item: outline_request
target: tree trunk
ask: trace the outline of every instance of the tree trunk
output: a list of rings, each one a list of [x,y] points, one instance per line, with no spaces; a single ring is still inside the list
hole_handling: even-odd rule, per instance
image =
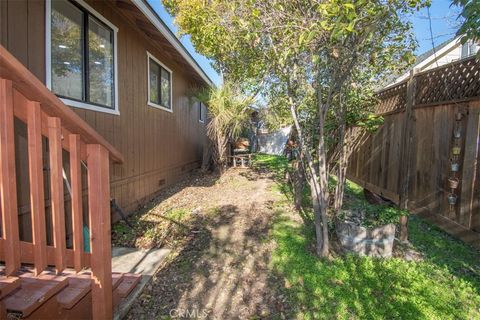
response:
[[[310,176],[308,180],[311,189],[312,203],[314,214],[316,237],[316,251],[318,256],[323,257],[327,257],[328,255],[329,242],[328,235],[328,224],[327,209],[328,189],[326,177],[328,177],[326,170],[325,156],[326,156],[324,147],[321,151],[323,152],[323,161],[320,161],[319,171],[315,168],[310,151],[304,145],[303,133],[297,117],[295,105],[291,104],[291,112],[297,132],[299,141],[299,145],[301,150],[300,154],[302,162],[306,158],[307,167],[309,171]],[[320,138],[323,146],[323,134]]]
[[[400,219],[400,241],[405,242],[409,241],[408,240],[408,217],[406,216],[401,216]]]
[[[201,169],[202,172],[206,172],[210,170],[211,166],[212,158],[213,149],[212,151],[213,145],[211,140],[206,134],[205,138],[203,150],[202,162]]]
[[[317,192],[315,192],[315,185],[318,185],[318,182],[312,177],[309,182],[310,186],[312,201],[313,210],[314,216],[315,232],[316,236],[316,252],[318,256],[323,257],[329,253],[327,248],[327,254],[324,253],[325,243],[326,239],[328,246],[328,236],[324,237],[322,220],[322,209],[320,203],[321,203],[320,194]]]
[[[294,196],[295,210],[300,211],[302,207],[302,198],[305,181],[305,176],[303,171],[303,167],[301,164],[300,160],[296,160],[293,162],[294,176],[293,186],[294,190]]]
[[[346,178],[346,174],[348,163],[348,141],[346,141],[345,127],[345,123],[341,123],[340,127],[339,138],[339,147],[340,149],[338,162],[337,167],[337,184],[335,190],[334,211],[337,216],[342,207],[343,203],[344,191]]]
[[[319,139],[317,152],[318,154],[318,172],[320,192],[319,197],[320,195],[320,211],[322,226],[322,236],[323,240],[322,243],[321,248],[317,248],[317,254],[322,257],[327,257],[329,252],[328,223],[328,200],[329,196],[328,185],[328,172],[326,160],[327,158],[327,152],[325,144],[324,135],[325,113],[320,110],[319,118],[318,139]]]
[[[223,174],[226,168],[227,162],[227,156],[228,138],[225,136],[221,134],[217,134],[215,138],[215,145],[216,143],[214,150],[214,159],[215,169],[222,174]]]

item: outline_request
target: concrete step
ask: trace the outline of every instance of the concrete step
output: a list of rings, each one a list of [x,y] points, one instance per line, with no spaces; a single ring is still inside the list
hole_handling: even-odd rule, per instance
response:
[[[122,319],[127,313],[134,301],[141,293],[146,284],[148,283],[170,252],[170,250],[162,248],[146,250],[142,249],[119,247],[114,247],[112,251],[112,267],[113,271],[119,272],[141,274],[142,276],[132,290],[129,289],[128,296],[122,298],[118,295],[114,295],[114,302],[116,306],[114,310],[114,320]]]

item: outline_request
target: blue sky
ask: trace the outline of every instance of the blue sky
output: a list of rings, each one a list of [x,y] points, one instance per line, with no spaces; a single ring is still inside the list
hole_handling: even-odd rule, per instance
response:
[[[458,7],[451,7],[451,0],[432,0],[430,11],[432,26],[432,30],[435,46],[454,36],[459,24],[457,18],[459,11]],[[428,13],[426,8],[417,12],[409,18],[414,27],[414,32],[418,42],[419,46],[416,53],[420,54],[432,49],[432,44],[430,32]],[[183,36],[181,41],[187,49],[211,79],[217,85],[221,83],[220,77],[211,66],[210,61],[203,56],[197,53],[190,41],[188,36]],[[177,29],[174,24],[173,20],[163,7],[160,0],[147,0],[150,4],[175,34],[177,34]],[[258,0],[262,2],[267,0]]]
[[[432,30],[435,46],[455,36],[455,34],[459,26],[459,21],[457,18],[460,12],[459,8],[455,6],[451,6],[452,0],[433,0],[430,9],[430,13],[432,24]],[[414,32],[419,45],[415,53],[420,54],[432,49],[432,45],[427,8],[424,8],[410,17],[410,20],[413,24]]]
[[[197,62],[207,74],[212,81],[217,85],[221,83],[221,78],[211,66],[210,61],[202,55],[197,53],[194,48],[189,39],[189,36],[183,36],[180,40],[189,52],[194,58]],[[172,18],[166,11],[162,5],[160,0],[147,0],[152,7],[172,31],[178,36],[177,29],[174,24]]]

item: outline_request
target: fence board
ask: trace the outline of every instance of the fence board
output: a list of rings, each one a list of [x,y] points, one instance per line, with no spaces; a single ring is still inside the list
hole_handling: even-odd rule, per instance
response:
[[[462,185],[461,196],[462,204],[460,208],[460,222],[468,228],[471,227],[473,208],[475,185],[475,179],[469,179],[469,177],[475,177],[476,175],[477,165],[479,153],[479,145],[478,141],[480,134],[480,107],[474,107],[472,106],[469,111],[468,121],[465,139],[465,152],[463,164],[462,178]]]

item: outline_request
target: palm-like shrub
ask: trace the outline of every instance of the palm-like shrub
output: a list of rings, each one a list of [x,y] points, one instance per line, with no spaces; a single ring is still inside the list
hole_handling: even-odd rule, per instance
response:
[[[195,94],[196,98],[207,106],[208,111],[207,134],[212,143],[210,152],[211,152],[215,166],[221,171],[227,166],[228,147],[230,141],[235,141],[240,135],[243,129],[247,127],[250,120],[250,108],[253,98],[244,96],[233,84],[225,83],[222,86],[214,88],[208,88],[200,90]]]

